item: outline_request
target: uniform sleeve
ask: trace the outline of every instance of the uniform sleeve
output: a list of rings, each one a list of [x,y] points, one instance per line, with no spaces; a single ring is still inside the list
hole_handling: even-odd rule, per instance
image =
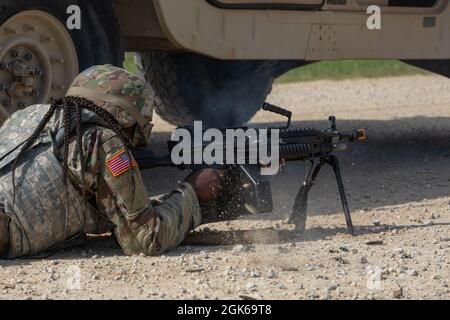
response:
[[[184,183],[171,193],[163,198],[159,206],[153,208],[140,171],[134,160],[129,161],[129,156],[119,138],[107,130],[96,132],[94,140],[90,142],[90,156],[86,164],[87,177],[91,177],[90,187],[93,192],[97,206],[101,214],[106,215],[115,226],[115,234],[126,255],[142,254],[149,255],[156,255],[175,248],[181,243],[189,232],[201,224],[201,216],[200,209],[196,195],[192,187],[188,184]]]

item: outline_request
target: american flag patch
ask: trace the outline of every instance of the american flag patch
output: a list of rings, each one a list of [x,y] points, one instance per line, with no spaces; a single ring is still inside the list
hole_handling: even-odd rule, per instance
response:
[[[107,160],[106,163],[111,173],[114,177],[118,177],[132,168],[137,166],[137,164],[133,158],[131,162],[130,161],[129,157],[125,150],[122,150],[111,158],[112,159]]]

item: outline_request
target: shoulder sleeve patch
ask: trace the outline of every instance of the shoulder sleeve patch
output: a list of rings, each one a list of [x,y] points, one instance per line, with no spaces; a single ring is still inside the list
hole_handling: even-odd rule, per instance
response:
[[[132,168],[136,167],[137,165],[136,161],[132,158],[131,161],[125,149],[123,149],[111,157],[107,160],[106,159],[106,164],[111,173],[114,177],[117,177],[123,174],[128,171]]]

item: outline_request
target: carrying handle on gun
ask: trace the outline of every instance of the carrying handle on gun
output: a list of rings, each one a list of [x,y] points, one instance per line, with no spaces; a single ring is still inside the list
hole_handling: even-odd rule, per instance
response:
[[[292,112],[288,110],[282,108],[271,104],[266,102],[265,102],[262,107],[262,110],[271,112],[288,118],[288,121],[286,126],[281,129],[286,129],[290,127],[291,126],[292,118]]]

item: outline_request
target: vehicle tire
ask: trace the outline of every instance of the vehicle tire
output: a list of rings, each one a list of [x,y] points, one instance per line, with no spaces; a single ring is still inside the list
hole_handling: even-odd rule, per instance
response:
[[[113,64],[121,67],[123,60],[123,54],[119,30],[119,22],[115,15],[111,0],[90,1],[86,0],[0,0],[0,49],[0,83],[0,121],[9,114],[27,105],[46,102],[52,97],[60,97],[64,95],[74,77],[82,70],[90,66],[98,64]],[[81,10],[81,29],[68,30],[66,26],[67,20],[70,16],[66,11],[70,5],[78,5]],[[15,70],[15,66],[26,69],[38,70],[36,74],[20,74],[20,82]],[[25,61],[26,53],[31,53],[32,58]],[[27,86],[21,84],[27,82]]]
[[[196,120],[202,120],[205,127],[228,127],[241,125],[250,120],[261,107],[270,91],[275,78],[298,63],[281,63],[277,61],[228,61],[212,59],[196,54],[154,51],[137,54],[137,64],[144,74],[147,81],[153,89],[155,94],[154,106],[157,113],[165,120],[174,125],[184,125],[189,124]]]

